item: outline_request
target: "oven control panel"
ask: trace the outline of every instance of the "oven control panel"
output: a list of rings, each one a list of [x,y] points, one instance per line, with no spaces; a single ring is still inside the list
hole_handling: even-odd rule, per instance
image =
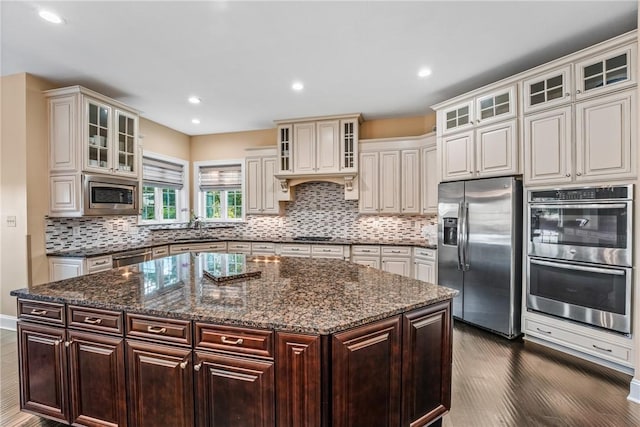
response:
[[[595,200],[599,201],[604,200],[625,200],[632,199],[633,189],[633,185],[627,185],[625,186],[587,187],[579,188],[556,189],[533,191],[529,191],[529,202],[536,202],[584,201],[590,201]]]

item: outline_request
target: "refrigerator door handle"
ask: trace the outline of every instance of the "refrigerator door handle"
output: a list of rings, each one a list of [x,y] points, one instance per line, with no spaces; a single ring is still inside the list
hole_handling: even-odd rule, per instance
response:
[[[457,262],[458,270],[464,271],[463,256],[462,252],[463,248],[463,233],[462,229],[463,225],[463,217],[462,217],[464,210],[463,202],[459,202],[458,209],[458,215],[457,213],[458,218],[457,237]]]
[[[469,261],[469,243],[468,245],[469,237],[469,228],[468,221],[469,207],[469,203],[465,201],[464,208],[464,216],[463,223],[464,227],[463,244],[463,271],[468,271],[470,266]]]

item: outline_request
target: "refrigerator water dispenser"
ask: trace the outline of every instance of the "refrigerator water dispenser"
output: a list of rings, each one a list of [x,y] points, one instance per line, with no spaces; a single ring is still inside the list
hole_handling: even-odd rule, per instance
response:
[[[457,243],[458,229],[458,218],[444,217],[443,220],[443,243],[446,245],[457,246],[458,242]]]

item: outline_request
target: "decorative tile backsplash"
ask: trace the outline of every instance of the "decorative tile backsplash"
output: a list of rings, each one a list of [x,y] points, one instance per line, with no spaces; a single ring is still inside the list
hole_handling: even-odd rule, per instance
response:
[[[358,200],[344,200],[344,187],[337,184],[326,182],[311,182],[298,185],[295,189],[295,201],[285,202],[282,215],[266,216],[248,215],[245,222],[235,225],[213,226],[209,224],[198,230],[185,229],[186,224],[164,225],[138,225],[136,216],[116,216],[69,218],[46,218],[46,250],[49,252],[90,247],[105,247],[124,244],[140,244],[156,240],[169,240],[181,237],[207,236],[228,239],[239,238],[256,240],[286,238],[298,236],[324,236],[361,240],[378,239],[382,240],[417,239],[424,237],[437,221],[437,216],[411,215],[362,215],[358,213]]]

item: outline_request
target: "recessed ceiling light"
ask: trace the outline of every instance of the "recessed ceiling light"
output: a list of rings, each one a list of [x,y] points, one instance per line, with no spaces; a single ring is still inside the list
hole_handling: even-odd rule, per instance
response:
[[[423,78],[428,77],[432,73],[431,69],[427,68],[421,68],[418,73],[418,77]]]
[[[196,118],[195,118],[190,121],[194,124],[200,124],[200,120]]]
[[[192,96],[188,98],[188,101],[193,104],[199,104],[201,103],[201,99],[199,97],[195,96]]]
[[[295,91],[302,91],[304,88],[304,86],[302,82],[297,81],[292,84],[292,89]]]
[[[51,23],[58,24],[62,23],[63,21],[61,17],[55,13],[47,10],[43,9],[39,11],[39,16],[43,19]]]

